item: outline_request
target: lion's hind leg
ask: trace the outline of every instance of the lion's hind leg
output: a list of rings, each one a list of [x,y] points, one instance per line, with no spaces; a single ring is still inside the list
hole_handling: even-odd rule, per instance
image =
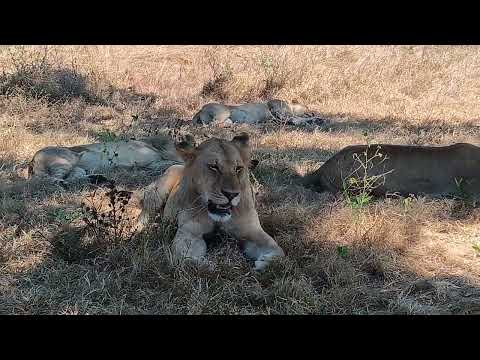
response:
[[[56,164],[49,167],[47,173],[36,173],[37,176],[42,177],[47,179],[54,184],[64,187],[68,185],[70,181],[69,176],[72,171],[73,167],[68,164],[56,165]]]
[[[111,183],[111,181],[107,179],[104,175],[98,174],[88,174],[86,170],[80,167],[76,166],[71,169],[71,170],[64,179],[64,184],[77,183],[89,183],[99,185],[106,183]]]
[[[75,165],[67,175],[65,178],[65,181],[70,182],[80,182],[88,179],[86,170]]]

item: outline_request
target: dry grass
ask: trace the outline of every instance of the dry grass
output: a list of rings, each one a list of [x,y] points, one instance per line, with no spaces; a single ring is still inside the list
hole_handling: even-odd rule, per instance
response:
[[[193,46],[100,46],[66,47],[0,47],[0,214],[0,313],[20,314],[390,314],[480,313],[479,210],[456,200],[388,199],[371,202],[361,209],[353,209],[345,199],[312,192],[294,185],[295,176],[314,169],[343,146],[369,141],[403,144],[448,144],[454,142],[479,143],[480,48],[459,46],[235,46],[215,47]],[[174,230],[164,225],[134,237],[95,236],[81,221],[80,205],[93,191],[87,187],[66,190],[39,182],[24,182],[25,164],[40,147],[53,144],[70,145],[121,136],[138,135],[171,127],[178,120],[185,121],[185,129],[195,133],[187,123],[202,104],[211,101],[239,102],[260,100],[271,97],[300,101],[329,121],[317,129],[295,129],[288,127],[247,128],[253,137],[256,158],[262,160],[254,174],[261,184],[257,207],[263,224],[285,250],[287,257],[262,274],[252,273],[250,265],[239,253],[235,243],[226,239],[211,249],[212,266],[199,268],[172,265],[168,246]],[[119,188],[132,190],[151,181],[151,176],[117,173]],[[209,128],[206,132],[231,137],[231,130]]]

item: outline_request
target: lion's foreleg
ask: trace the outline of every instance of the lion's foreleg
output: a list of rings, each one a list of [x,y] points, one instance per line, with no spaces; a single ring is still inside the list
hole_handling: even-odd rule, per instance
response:
[[[100,184],[105,183],[110,181],[103,175],[99,174],[90,174],[84,169],[80,167],[76,166],[72,168],[72,169],[68,175],[64,180],[64,183],[67,184],[76,182],[77,183],[85,183],[89,182],[93,184]]]
[[[268,235],[261,227],[247,233],[240,239],[242,248],[246,256],[254,260],[255,270],[262,270],[272,262],[276,258],[284,257],[284,252],[271,236]]]
[[[36,174],[42,176],[46,177],[50,177],[53,181],[57,181],[64,182],[69,175],[73,169],[75,167],[71,164],[69,163],[65,163],[63,164],[58,164],[50,165],[47,172],[39,172]]]
[[[50,165],[47,171],[35,171],[34,176],[45,179],[49,182],[62,186],[67,185],[70,181],[69,177],[71,173],[75,167],[68,163],[58,164]]]
[[[138,219],[139,226],[144,227],[155,215],[155,214],[162,210],[172,190],[180,181],[183,175],[184,165],[172,165],[165,173],[165,174],[142,190],[138,195],[141,206],[141,212]]]
[[[196,262],[200,262],[205,261],[206,251],[207,253],[207,247],[202,235],[202,232],[194,230],[199,227],[199,225],[193,224],[187,224],[178,228],[177,232],[172,245],[175,259],[180,261],[189,260]]]
[[[255,270],[262,270],[274,260],[272,259],[283,257],[284,253],[282,249],[271,236],[264,231],[259,221],[257,212],[253,209],[252,209],[240,217],[234,218],[231,222],[224,225],[226,231],[240,242],[240,246],[245,255],[255,261]]]
[[[87,174],[86,170],[77,166],[76,166],[72,168],[67,177],[66,176],[65,181],[70,182],[80,181],[87,180]]]

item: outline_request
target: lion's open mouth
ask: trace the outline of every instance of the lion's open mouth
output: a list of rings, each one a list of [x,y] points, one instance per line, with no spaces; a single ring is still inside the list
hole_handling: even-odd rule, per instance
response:
[[[223,216],[230,215],[231,213],[232,206],[230,203],[224,204],[216,204],[210,201],[208,203],[208,212],[209,212],[216,215]]]

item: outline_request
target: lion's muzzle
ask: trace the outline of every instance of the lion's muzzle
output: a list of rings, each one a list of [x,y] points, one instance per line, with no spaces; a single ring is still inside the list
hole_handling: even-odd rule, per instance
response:
[[[221,216],[226,215],[230,215],[231,213],[232,206],[230,202],[229,202],[225,204],[215,204],[214,202],[210,201],[209,201],[207,206],[208,212],[217,215]]]
[[[224,191],[222,189],[222,195],[226,198],[227,202],[221,203],[217,203],[209,199],[207,205],[208,214],[214,221],[223,222],[230,220],[231,216],[232,208],[237,206],[240,201],[240,193],[236,192]]]

